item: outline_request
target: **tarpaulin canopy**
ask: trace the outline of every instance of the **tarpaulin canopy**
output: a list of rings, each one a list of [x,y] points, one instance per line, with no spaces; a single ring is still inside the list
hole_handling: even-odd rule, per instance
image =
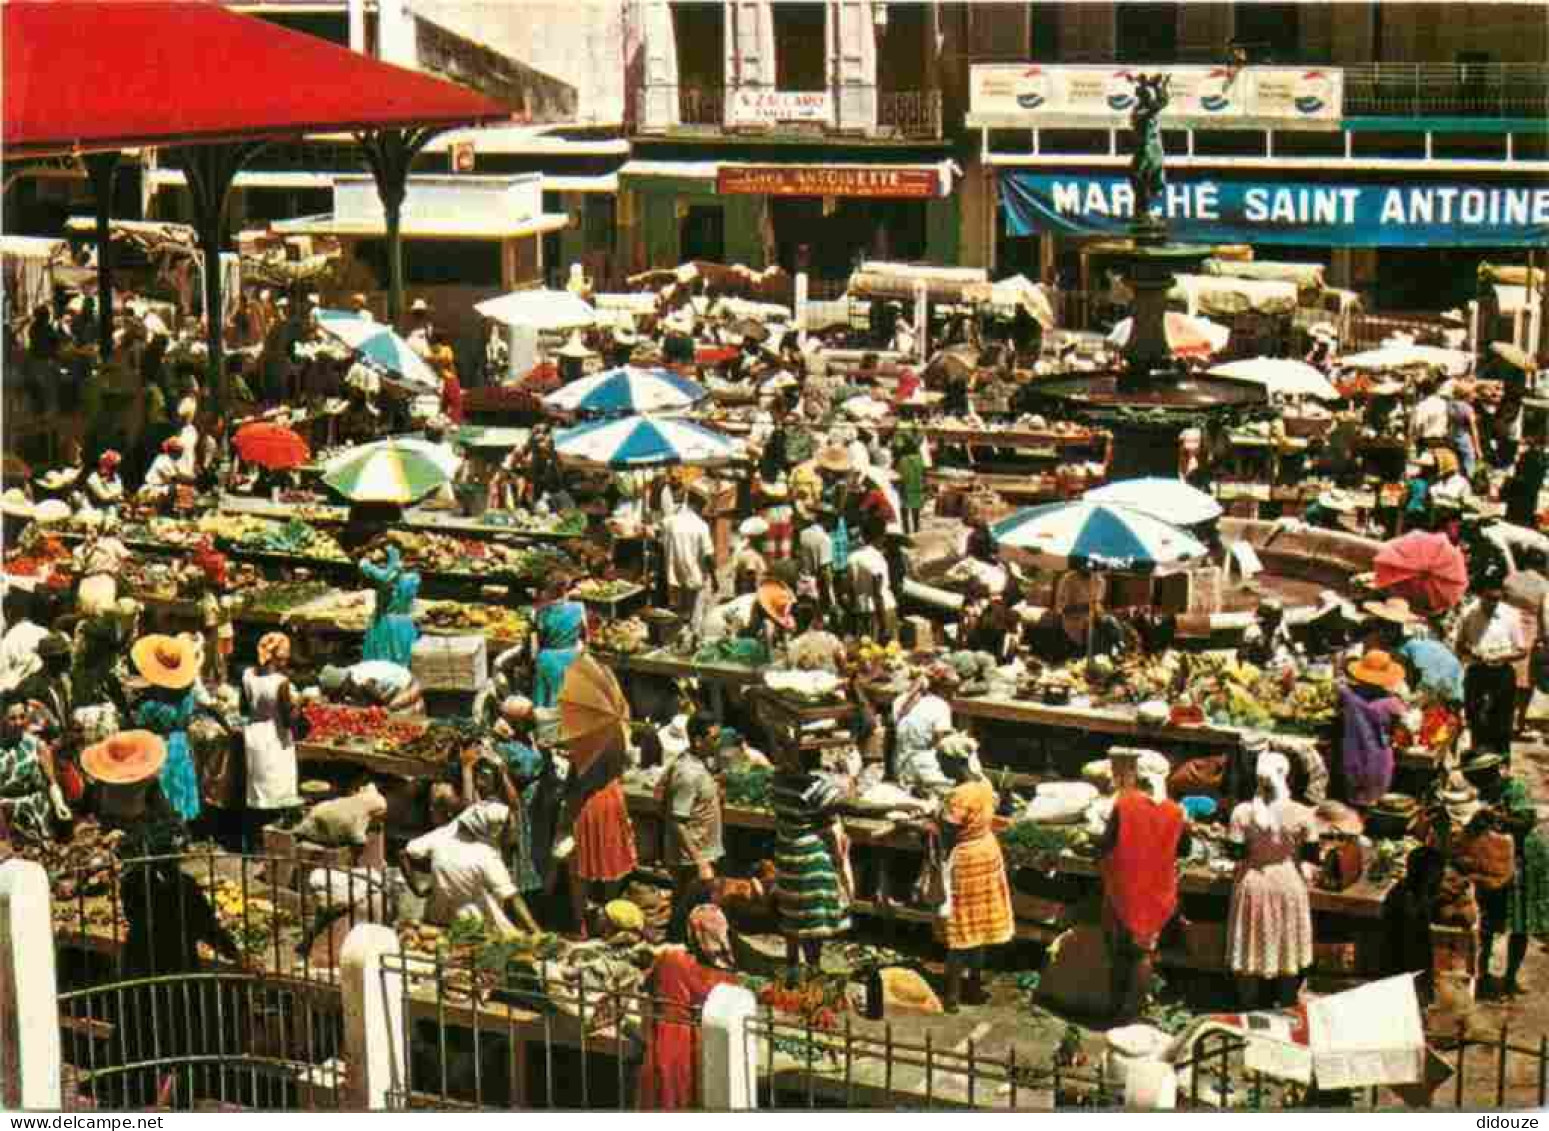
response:
[[[198,0],[8,0],[3,9],[5,45],[3,131],[8,158],[399,126],[456,125],[509,118],[511,111],[492,100],[446,81],[382,62],[314,37]]]

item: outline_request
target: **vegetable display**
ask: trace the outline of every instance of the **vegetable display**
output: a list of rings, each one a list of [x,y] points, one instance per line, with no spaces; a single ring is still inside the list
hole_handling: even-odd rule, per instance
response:
[[[394,718],[384,707],[363,707],[310,703],[302,710],[308,729],[307,741],[317,744],[348,742],[371,742],[380,750],[395,750],[421,736],[427,724]]]
[[[725,804],[738,807],[768,810],[772,809],[772,769],[754,766],[727,768],[723,780],[723,791]]]
[[[282,615],[318,600],[332,592],[332,586],[320,580],[276,583],[253,590],[243,600],[242,611],[249,614],[277,614]]]

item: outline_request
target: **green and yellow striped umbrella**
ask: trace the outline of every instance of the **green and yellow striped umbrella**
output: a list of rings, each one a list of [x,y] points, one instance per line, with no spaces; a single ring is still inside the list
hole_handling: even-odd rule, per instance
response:
[[[418,447],[391,441],[344,453],[325,466],[324,483],[352,502],[369,503],[410,504],[447,483],[449,477],[444,467]]]

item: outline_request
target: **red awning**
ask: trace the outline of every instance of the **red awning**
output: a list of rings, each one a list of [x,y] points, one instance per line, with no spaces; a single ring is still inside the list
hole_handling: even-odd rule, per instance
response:
[[[206,0],[6,0],[4,4],[3,143],[7,157],[14,157],[405,126],[470,124],[511,118],[510,109],[449,82],[381,62],[317,38],[226,9]]]

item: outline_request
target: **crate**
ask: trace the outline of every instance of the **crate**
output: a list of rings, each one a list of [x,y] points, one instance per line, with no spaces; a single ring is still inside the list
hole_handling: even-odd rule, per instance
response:
[[[488,660],[486,639],[481,636],[425,636],[416,641],[411,658],[411,671],[425,691],[477,692],[488,682]]]

